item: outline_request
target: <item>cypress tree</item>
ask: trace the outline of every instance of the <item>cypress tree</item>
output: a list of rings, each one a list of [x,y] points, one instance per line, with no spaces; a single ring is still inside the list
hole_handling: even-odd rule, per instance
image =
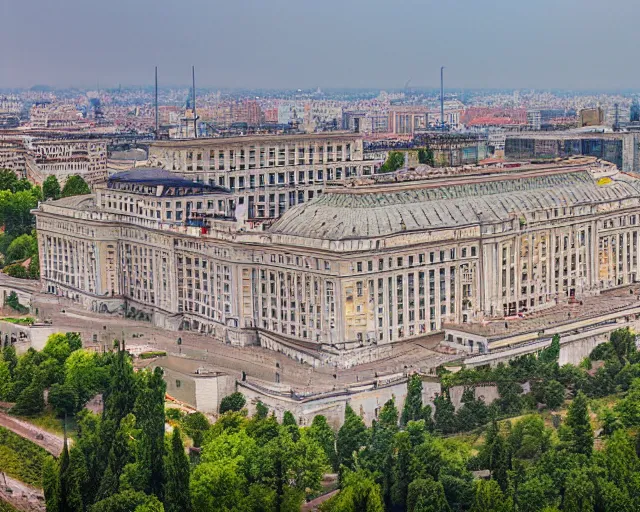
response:
[[[422,381],[418,375],[414,374],[410,378],[407,384],[407,394],[404,405],[401,418],[401,424],[405,425],[410,421],[415,421],[421,419],[422,409]]]
[[[570,433],[569,435],[570,449],[574,452],[590,456],[593,450],[593,430],[590,421],[587,400],[586,396],[580,391],[569,407],[565,424],[569,429]]]
[[[44,460],[43,469],[43,486],[46,508],[47,512],[58,512],[60,509],[60,493],[58,475],[58,465],[56,461],[53,457],[48,457]]]
[[[136,427],[140,432],[140,441],[138,459],[139,469],[147,480],[144,490],[147,494],[154,494],[161,499],[164,481],[165,421],[165,413],[164,404],[166,385],[163,379],[163,371],[159,366],[152,371],[139,372],[137,376],[139,388],[134,408],[136,419]]]
[[[325,416],[319,415],[314,417],[311,425],[308,431],[308,435],[321,446],[334,472],[338,469],[337,464],[336,437],[334,432],[329,425]]]
[[[354,458],[354,452],[357,452],[366,443],[367,435],[367,430],[362,419],[352,409],[348,403],[345,409],[345,421],[338,433],[337,440],[337,451],[339,464],[347,467],[353,470]]]
[[[395,437],[396,457],[393,470],[393,484],[391,490],[392,501],[395,506],[403,510],[406,506],[407,500],[408,487],[411,479],[410,474],[411,454],[412,450],[409,433],[404,431],[398,433]]]
[[[166,476],[164,486],[164,500],[165,512],[190,512],[191,508],[191,500],[189,491],[190,481],[190,464],[184,448],[179,428],[174,428],[169,446],[165,464],[165,468]]]

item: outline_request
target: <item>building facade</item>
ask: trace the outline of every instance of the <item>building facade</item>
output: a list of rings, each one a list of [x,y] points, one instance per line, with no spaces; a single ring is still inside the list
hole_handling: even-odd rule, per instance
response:
[[[599,133],[563,132],[558,131],[545,133],[508,133],[505,142],[505,157],[510,160],[525,161],[547,159],[565,158],[578,155],[596,157],[615,164],[622,171],[634,173],[640,172],[640,135],[636,132]]]
[[[640,202],[640,182],[590,158],[556,166],[539,165],[489,172],[484,169],[455,176],[405,181],[399,175],[328,185],[320,197],[290,209],[266,231],[251,231],[233,215],[237,195],[222,187],[190,181],[161,171],[140,171],[112,177],[107,188],[90,195],[42,203],[36,211],[42,282],[46,292],[67,296],[94,311],[118,311],[168,328],[198,331],[224,342],[242,345],[257,343],[306,361],[348,365],[385,356],[385,347],[440,332],[445,324],[467,324],[544,308],[560,299],[587,296],[636,281]]]
[[[364,160],[362,136],[346,133],[326,133],[328,134],[233,137],[175,141],[157,141],[150,145],[149,158],[152,163],[192,180],[227,188],[236,196],[232,205],[236,216],[254,223],[272,222],[292,206],[306,202],[321,194],[328,182],[335,181],[342,182],[354,177],[372,175],[382,162]]]

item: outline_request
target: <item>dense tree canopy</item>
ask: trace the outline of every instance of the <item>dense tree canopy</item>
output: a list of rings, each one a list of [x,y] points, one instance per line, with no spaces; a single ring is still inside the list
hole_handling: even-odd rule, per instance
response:
[[[73,175],[68,178],[65,183],[60,195],[64,198],[72,196],[88,194],[91,192],[90,187],[82,177],[78,175]]]

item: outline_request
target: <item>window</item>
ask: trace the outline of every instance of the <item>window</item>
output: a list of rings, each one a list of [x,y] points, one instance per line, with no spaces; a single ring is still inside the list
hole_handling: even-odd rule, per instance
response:
[[[181,386],[181,382],[180,380],[176,380],[175,382],[176,388],[180,388]]]

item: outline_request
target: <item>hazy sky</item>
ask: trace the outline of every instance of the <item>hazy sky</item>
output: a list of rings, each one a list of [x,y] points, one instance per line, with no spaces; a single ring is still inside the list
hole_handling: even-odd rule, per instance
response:
[[[640,2],[635,0],[181,0],[0,0],[0,87],[30,86],[36,84],[90,86],[136,85],[153,83],[153,66],[158,64],[161,83],[172,85],[189,83],[191,64],[195,64],[199,86],[287,88],[326,87],[402,87],[410,77],[412,86],[437,86],[440,65],[446,65],[447,84],[452,87],[591,88],[640,88],[640,67],[638,63]]]

